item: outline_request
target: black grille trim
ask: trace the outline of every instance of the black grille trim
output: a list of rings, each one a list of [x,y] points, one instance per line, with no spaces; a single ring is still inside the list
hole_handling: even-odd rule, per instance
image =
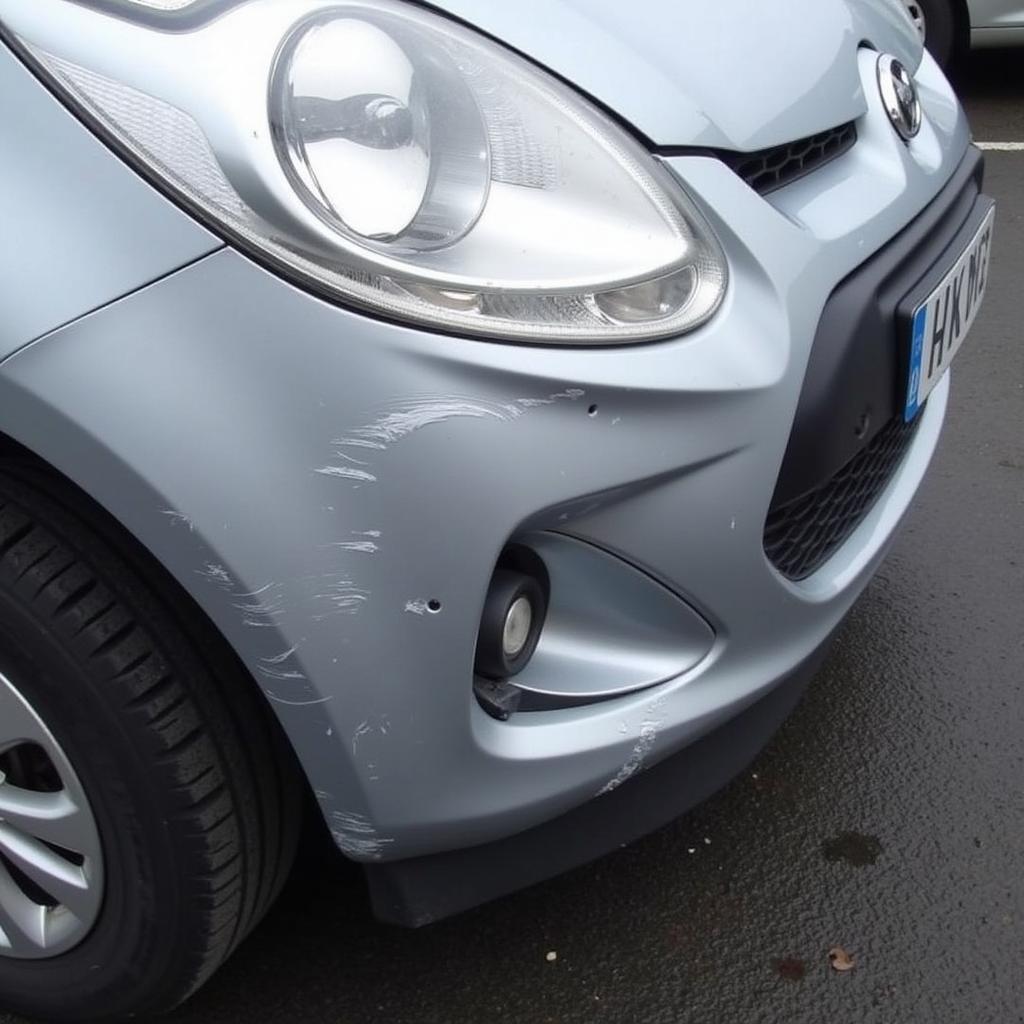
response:
[[[766,555],[778,571],[788,579],[796,581],[806,578],[818,569],[850,535],[871,508],[901,462],[915,434],[921,418],[920,412],[911,423],[905,423],[900,415],[889,421],[872,440],[824,484],[788,503],[770,509],[765,525],[763,542]]]
[[[718,156],[753,189],[762,195],[768,194],[816,170],[850,150],[857,141],[856,127],[853,121],[840,126],[788,143],[749,153],[719,151]]]

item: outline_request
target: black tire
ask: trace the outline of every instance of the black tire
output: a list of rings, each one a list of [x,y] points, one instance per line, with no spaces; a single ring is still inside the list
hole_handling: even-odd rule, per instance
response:
[[[273,902],[290,870],[301,825],[304,793],[294,758],[243,667],[205,619],[122,532],[69,485],[24,460],[0,459],[0,668],[41,716],[70,760],[89,799],[102,841],[105,879],[103,903],[97,923],[78,946],[53,959],[21,960],[0,956],[0,1008],[28,1016],[62,1021],[151,1016],[171,1009],[195,991],[233,951]]]
[[[948,69],[964,48],[963,44],[964,26],[961,25],[960,8],[956,0],[912,0],[921,10],[925,18],[926,46],[941,67]]]

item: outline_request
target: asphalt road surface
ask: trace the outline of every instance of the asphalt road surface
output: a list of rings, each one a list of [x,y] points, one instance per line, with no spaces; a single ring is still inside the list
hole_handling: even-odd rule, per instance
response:
[[[708,803],[664,830],[598,863],[426,930],[406,933],[373,923],[356,874],[331,859],[304,865],[272,914],[207,988],[170,1019],[176,1024],[247,1022],[470,1024],[489,1022],[707,1022],[711,1024],[893,1022],[1008,1024],[1024,1019],[1024,528],[1024,151],[988,154],[987,188],[999,205],[987,304],[955,366],[952,402],[940,450],[889,558],[843,627],[829,659],[797,711],[752,768]],[[978,141],[1024,142],[1024,51],[975,57],[961,81]],[[854,959],[852,971],[833,970],[827,952],[838,945]]]

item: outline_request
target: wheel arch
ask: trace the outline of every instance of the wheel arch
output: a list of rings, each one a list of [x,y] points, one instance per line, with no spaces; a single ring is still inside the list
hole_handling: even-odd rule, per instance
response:
[[[162,504],[158,491],[95,438],[82,433],[78,446],[61,450],[58,439],[69,429],[40,402],[31,402],[32,413],[18,416],[10,417],[11,403],[3,400],[11,383],[0,375],[0,461],[35,482],[44,484],[51,495],[60,498],[76,516],[111,543],[147,581],[162,601],[208,643],[218,644],[222,655],[234,662],[259,696],[259,703],[267,712],[267,718],[298,765],[311,805],[318,791],[316,768],[311,775],[300,738],[261,687],[246,651],[235,644],[217,622],[223,615],[222,602],[203,599],[202,589],[187,586],[168,551],[168,545],[152,545],[121,518],[127,508]],[[97,480],[117,481],[122,497],[120,516],[94,490]],[[170,517],[167,521],[168,529],[183,533],[192,533],[186,519]],[[179,547],[177,537],[169,547]]]

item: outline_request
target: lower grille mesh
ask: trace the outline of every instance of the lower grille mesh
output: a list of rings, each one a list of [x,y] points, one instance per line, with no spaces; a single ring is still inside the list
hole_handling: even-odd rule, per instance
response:
[[[908,425],[899,415],[890,421],[862,450],[831,478],[818,488],[784,505],[770,509],[764,532],[764,549],[770,561],[782,575],[792,580],[804,579],[818,569],[847,538],[866,515],[898,466],[913,437],[920,419],[920,414]]]

